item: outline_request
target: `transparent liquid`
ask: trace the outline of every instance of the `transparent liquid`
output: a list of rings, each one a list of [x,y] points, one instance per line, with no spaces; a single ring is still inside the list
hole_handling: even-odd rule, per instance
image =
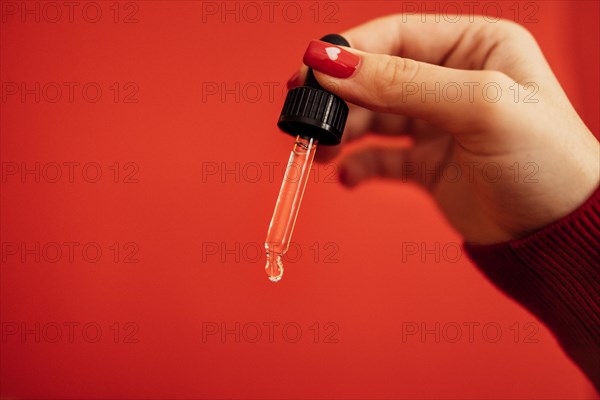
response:
[[[265,241],[265,247],[267,254],[267,261],[265,269],[269,278],[272,282],[278,282],[282,277],[284,271],[282,257],[287,252],[306,185],[316,150],[317,140],[310,138],[305,138],[298,136],[289,160],[278,198]]]

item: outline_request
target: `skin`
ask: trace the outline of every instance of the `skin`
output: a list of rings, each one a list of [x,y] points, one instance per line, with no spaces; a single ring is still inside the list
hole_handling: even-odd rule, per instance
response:
[[[321,85],[352,104],[344,136],[346,144],[372,133],[411,138],[411,146],[357,144],[352,151],[339,154],[339,148],[319,148],[317,161],[327,161],[336,156],[343,184],[352,187],[374,176],[415,182],[431,194],[449,221],[462,235],[467,242],[487,244],[522,238],[574,211],[596,190],[600,181],[600,143],[580,119],[551,70],[533,36],[520,25],[508,21],[488,22],[481,18],[463,18],[455,23],[436,21],[431,17],[422,22],[420,15],[393,15],[374,20],[343,33],[352,48],[346,49],[362,57],[359,66],[351,78],[339,79],[314,71]],[[442,91],[437,102],[434,95],[421,96],[423,87],[431,91],[437,84],[448,92]],[[486,84],[501,88],[501,97],[496,101],[496,89],[482,90]],[[435,169],[439,165],[438,179],[421,171]],[[299,72],[299,82],[305,76],[307,68],[303,66]],[[456,180],[458,168],[463,172]]]

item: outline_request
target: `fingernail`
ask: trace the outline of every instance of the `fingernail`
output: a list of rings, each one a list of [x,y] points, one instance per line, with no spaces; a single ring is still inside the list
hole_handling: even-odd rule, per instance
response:
[[[344,184],[345,185],[347,181],[347,172],[345,168],[341,168],[339,172],[339,179],[340,183]]]
[[[328,43],[316,40],[312,40],[309,45],[304,55],[303,61],[308,67],[336,78],[348,78],[354,73],[358,66],[360,61],[360,57],[338,46]]]
[[[293,76],[287,81],[287,89],[290,90],[300,85],[300,77],[298,72],[295,72]]]
[[[339,173],[339,180],[342,185],[349,187],[353,187],[354,183],[349,175],[349,170],[345,167],[341,167]]]

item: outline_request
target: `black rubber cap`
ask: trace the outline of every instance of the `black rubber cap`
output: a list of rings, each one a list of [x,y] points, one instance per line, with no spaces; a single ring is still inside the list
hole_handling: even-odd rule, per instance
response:
[[[311,69],[309,69],[304,85],[293,89],[288,92],[277,126],[283,131],[294,136],[300,135],[317,139],[322,145],[335,145],[340,144],[348,113],[348,106],[342,99],[322,88],[317,82]],[[337,45],[349,46],[349,44],[342,36],[335,34],[325,36],[320,40]]]

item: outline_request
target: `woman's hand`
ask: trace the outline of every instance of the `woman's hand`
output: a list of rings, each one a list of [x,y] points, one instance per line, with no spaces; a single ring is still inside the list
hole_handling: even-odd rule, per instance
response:
[[[488,22],[483,19],[465,20],[456,23],[436,22],[429,15],[423,23],[420,16],[394,15],[372,21],[341,34],[350,42],[352,49],[340,48],[342,53],[328,58],[319,43],[310,45],[303,61],[315,70],[315,75],[322,86],[353,104],[344,135],[344,142],[354,141],[368,133],[403,135],[412,138],[414,146],[362,146],[339,160],[342,181],[351,187],[374,176],[414,181],[431,193],[449,220],[468,242],[493,243],[522,237],[570,213],[586,200],[598,185],[600,173],[600,149],[598,141],[579,118],[549,67],[533,37],[521,26],[508,21]],[[317,155],[321,160],[331,158],[336,150],[320,148]],[[301,82],[307,70],[303,67],[295,83]],[[346,51],[358,56],[344,55]]]

